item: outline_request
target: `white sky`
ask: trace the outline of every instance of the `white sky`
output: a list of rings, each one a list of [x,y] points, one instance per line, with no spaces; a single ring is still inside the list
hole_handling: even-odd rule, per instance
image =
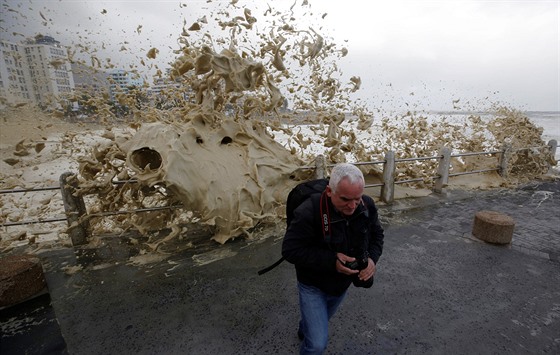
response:
[[[334,39],[336,43],[349,49],[349,54],[339,64],[345,74],[360,76],[362,81],[359,97],[368,102],[371,108],[396,109],[453,110],[453,100],[460,100],[456,106],[466,109],[481,109],[494,102],[504,103],[511,107],[526,110],[560,111],[560,29],[560,2],[539,0],[519,1],[486,1],[454,0],[437,1],[359,0],[309,0],[316,19],[308,25]],[[176,42],[186,18],[187,26],[208,12],[208,7],[217,6],[224,7],[229,1],[220,0],[211,2],[190,0],[176,1],[20,1],[2,0],[1,17],[2,39],[19,40],[24,39],[14,31],[28,37],[40,33],[53,36],[64,45],[81,43],[101,50],[102,42],[115,64],[121,56],[136,66],[148,49],[155,46],[161,51],[157,60],[161,68],[175,57],[171,50],[179,48]],[[250,7],[259,24],[268,20],[262,14],[267,5],[265,1],[240,0],[237,5]],[[286,9],[293,5],[293,0],[270,0],[269,5]],[[302,27],[308,18],[301,17]],[[142,24],[141,32],[135,31]],[[297,0],[297,8],[303,0]],[[328,14],[321,20],[322,13]]]

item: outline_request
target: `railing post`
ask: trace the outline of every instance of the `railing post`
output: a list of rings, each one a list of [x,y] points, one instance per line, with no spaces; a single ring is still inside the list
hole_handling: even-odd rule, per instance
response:
[[[512,148],[512,147],[510,143],[505,143],[503,147],[502,153],[500,157],[499,166],[499,175],[503,177],[503,178],[507,178],[508,177],[509,169],[509,162],[511,158]]]
[[[550,140],[547,144],[550,150],[551,158],[551,160],[549,166],[549,173],[552,173],[552,164],[554,163],[558,164],[555,157],[556,157],[556,153],[558,144],[556,140],[552,139],[554,140]]]
[[[435,181],[434,188],[434,192],[438,193],[442,193],[444,187],[447,187],[448,183],[450,166],[451,154],[451,149],[447,147],[443,147],[440,151],[441,156],[437,172],[439,177]]]
[[[392,151],[388,151],[385,156],[385,160],[383,172],[383,180],[384,184],[381,189],[381,198],[384,203],[391,204],[394,200],[394,179],[396,166],[395,165],[395,153]]]
[[[325,174],[326,166],[325,157],[322,155],[318,155],[315,160],[315,167],[316,165],[315,172],[315,178],[317,179],[321,179],[325,178]]]
[[[75,195],[75,191],[77,190],[77,184],[75,175],[69,172],[65,172],[60,177],[60,187],[68,224],[68,233],[74,246],[86,244],[89,236],[89,223],[86,218],[81,218],[86,215],[86,210],[83,198]]]

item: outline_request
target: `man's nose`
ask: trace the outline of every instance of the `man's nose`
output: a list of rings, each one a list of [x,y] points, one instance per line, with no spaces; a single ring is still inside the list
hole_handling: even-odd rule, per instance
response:
[[[353,209],[355,209],[357,206],[358,202],[354,200],[352,200],[350,201],[348,206]]]

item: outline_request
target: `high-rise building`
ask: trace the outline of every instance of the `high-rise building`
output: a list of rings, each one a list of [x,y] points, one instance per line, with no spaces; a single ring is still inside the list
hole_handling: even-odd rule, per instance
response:
[[[0,41],[0,96],[2,101],[11,104],[34,101],[33,91],[30,85],[31,80],[25,55],[24,48],[21,44],[17,44],[5,41]]]
[[[67,51],[60,43],[50,36],[39,36],[32,40],[19,44],[6,41],[0,41],[0,87],[1,93],[7,103],[32,102],[44,106],[49,106],[61,99],[67,98],[73,93],[74,83],[70,64],[68,60]]]
[[[109,72],[110,79],[110,97],[112,101],[115,101],[117,93],[121,93],[128,94],[130,87],[142,88],[144,85],[144,81],[138,74],[134,73],[121,69],[115,69]]]
[[[40,35],[33,39],[20,43],[13,43],[8,41],[0,40],[0,104],[34,103],[43,107],[60,108],[59,104],[68,107],[72,104],[76,109],[79,101],[85,97],[103,97],[108,94],[109,100],[115,102],[119,93],[127,94],[131,88],[144,88],[145,81],[137,72],[118,69],[107,72],[75,62],[71,63],[68,58],[67,49],[52,37]]]

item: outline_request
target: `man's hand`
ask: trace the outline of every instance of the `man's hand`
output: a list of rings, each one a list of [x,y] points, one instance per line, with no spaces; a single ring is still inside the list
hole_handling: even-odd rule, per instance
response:
[[[355,261],[355,258],[351,257],[348,256],[342,253],[337,253],[336,270],[340,273],[348,275],[353,275],[359,273],[359,271],[357,270],[353,270],[344,266],[345,263]],[[369,265],[368,263],[368,267],[369,269]]]
[[[364,269],[360,271],[358,277],[361,281],[365,281],[370,279],[375,274],[376,270],[376,265],[371,258],[368,258],[368,266]]]

